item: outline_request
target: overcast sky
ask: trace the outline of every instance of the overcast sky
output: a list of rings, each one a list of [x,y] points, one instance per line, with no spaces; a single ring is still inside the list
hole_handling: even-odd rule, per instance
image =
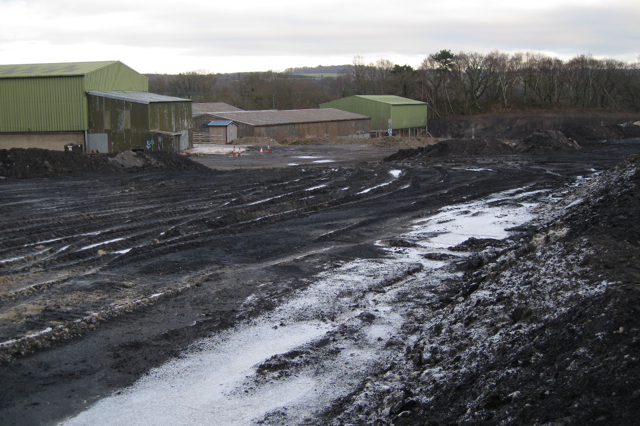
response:
[[[142,73],[176,73],[201,69],[216,73],[272,70],[279,71],[298,66],[334,65],[352,63],[354,56],[359,55],[368,63],[384,58],[399,64],[417,67],[426,56],[444,49],[455,52],[526,51],[540,52],[565,59],[584,54],[635,62],[640,54],[640,0],[614,0],[386,0],[229,0],[221,1],[177,0],[0,0],[0,64],[119,60]]]

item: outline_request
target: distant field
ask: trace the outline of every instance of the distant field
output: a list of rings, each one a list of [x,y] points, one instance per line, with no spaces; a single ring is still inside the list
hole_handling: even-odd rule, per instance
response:
[[[335,78],[339,76],[341,74],[337,73],[297,73],[293,75],[308,77],[315,78],[319,78],[330,77]]]

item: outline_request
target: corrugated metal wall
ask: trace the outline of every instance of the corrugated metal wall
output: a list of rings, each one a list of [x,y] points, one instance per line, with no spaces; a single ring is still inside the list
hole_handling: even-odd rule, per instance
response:
[[[71,75],[52,77],[21,77],[0,79],[0,132],[44,132],[83,131],[88,129],[88,116],[85,92],[93,90],[98,91],[118,90],[123,91],[148,91],[148,79],[120,62],[114,62],[82,75]]]
[[[172,132],[179,132],[192,127],[192,102],[155,102],[150,104],[149,109],[149,123],[150,129],[162,130]]]
[[[311,137],[338,136],[342,136],[369,135],[371,129],[369,119],[363,119],[361,120],[329,121],[325,122],[287,124],[270,126],[258,126],[254,127],[252,136],[261,137],[270,137],[278,141],[287,140],[303,139]],[[239,136],[250,136],[241,134],[239,128]]]
[[[0,132],[35,132],[58,131],[82,131],[86,129],[87,117],[86,101],[83,82],[83,76],[67,76],[63,77],[13,78],[0,79]]]
[[[391,109],[389,104],[379,102],[375,102],[365,99],[353,96],[321,104],[320,108],[334,108],[371,117],[371,128],[372,130],[388,128],[388,119],[391,118]]]
[[[189,131],[191,124],[191,102],[160,102],[147,104],[118,99],[109,98],[102,96],[88,95],[89,129],[89,134],[108,134],[111,152],[117,152],[127,150],[137,146],[148,150],[159,151],[157,150],[178,152],[189,146]],[[151,133],[152,130],[174,133],[181,133],[180,137],[173,135]],[[106,115],[110,120],[107,126],[104,120]]]
[[[135,146],[146,147],[147,142],[150,138],[149,133],[149,105],[122,100],[89,95],[88,99],[89,121],[89,133],[108,134],[111,146],[111,152],[117,152],[127,150]],[[108,124],[104,121],[105,115],[105,111],[109,112],[107,115],[110,120]]]
[[[391,117],[394,130],[395,129],[418,128],[427,126],[427,104],[422,105],[391,105]]]
[[[148,78],[142,75],[120,62],[115,62],[106,66],[86,74],[85,81],[85,91],[110,91],[114,90],[121,91],[148,91]]]
[[[384,130],[388,129],[388,120],[392,118],[392,124],[394,129],[425,127],[427,123],[427,104],[422,104],[396,105],[355,96],[352,96],[321,104],[320,108],[334,108],[359,114],[371,117],[371,130]]]

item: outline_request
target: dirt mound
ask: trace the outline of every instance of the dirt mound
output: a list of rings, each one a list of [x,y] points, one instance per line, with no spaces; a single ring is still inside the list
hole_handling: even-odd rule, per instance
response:
[[[111,163],[119,166],[119,167],[128,171],[149,170],[170,170],[174,171],[183,170],[207,170],[209,169],[191,160],[187,157],[174,153],[161,151],[151,152],[142,152],[124,151],[116,154],[110,154],[108,159]]]
[[[535,132],[524,140],[515,145],[515,148],[521,152],[530,153],[557,151],[577,150],[581,148],[575,141],[566,137],[562,132],[554,130],[544,130]]]
[[[86,172],[103,173],[115,173],[121,171],[120,167],[109,162],[107,155],[90,155],[74,152],[53,151],[34,148],[27,149],[13,148],[9,150],[0,150],[0,176],[18,178],[55,177],[73,175]]]
[[[166,152],[137,152],[127,151],[114,154],[86,154],[75,152],[54,151],[34,148],[27,149],[13,148],[9,150],[0,150],[0,176],[4,178],[21,178],[59,177],[89,173],[111,173],[132,172],[144,170],[203,170],[207,168],[178,154]]]
[[[581,126],[565,130],[564,133],[569,137],[581,143],[608,141],[613,141],[623,139],[640,138],[640,125],[636,122],[632,121],[615,125],[603,126]]]
[[[420,335],[386,371],[376,384],[382,391],[378,394],[367,388],[360,394],[353,395],[340,419],[346,423],[353,420],[360,424],[428,425],[457,424],[636,424],[640,411],[638,403],[640,380],[640,263],[640,156],[636,154],[614,170],[601,175],[563,199],[540,208],[540,216],[531,225],[534,232],[512,243],[511,249],[484,250],[489,259],[465,274],[464,281],[443,290],[439,298],[428,303],[427,309],[438,313],[436,322],[405,324],[405,328],[419,327]],[[351,410],[356,400],[365,410]],[[372,401],[368,407],[361,400]],[[374,414],[363,416],[362,411]]]
[[[415,157],[422,158],[433,158],[456,157],[460,158],[475,157],[483,157],[499,155],[512,155],[518,153],[513,147],[497,140],[472,139],[466,140],[445,140],[429,146],[401,150],[397,153],[388,157],[383,161],[400,161]]]
[[[566,136],[574,139],[579,143],[585,142],[572,130],[581,128],[592,129],[584,134],[593,140],[608,140],[619,139],[639,136],[628,136],[619,128],[618,124],[638,121],[640,117],[638,113],[622,111],[590,109],[518,111],[437,119],[429,120],[429,131],[435,137],[455,139],[471,138],[473,134],[478,138],[493,139],[521,140],[539,129],[552,129],[562,131]],[[578,133],[586,131],[580,129]]]

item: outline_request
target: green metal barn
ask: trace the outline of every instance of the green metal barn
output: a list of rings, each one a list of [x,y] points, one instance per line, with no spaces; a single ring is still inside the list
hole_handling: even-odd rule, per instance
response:
[[[105,110],[89,109],[89,92],[98,93],[118,92],[134,99],[148,95],[148,78],[118,61],[12,65],[0,65],[0,150],[15,147],[27,148],[32,147],[59,150],[71,145],[86,148],[94,128],[90,128],[90,123],[104,120]],[[158,132],[167,132],[173,140],[170,144],[151,144],[155,147],[161,146],[171,150],[178,150],[188,145],[191,111],[190,100],[173,98],[155,104],[152,109],[168,109],[168,111],[156,111],[149,116],[176,117],[176,109],[188,110],[188,121],[178,119],[178,126],[173,119],[145,120],[134,120],[130,123],[139,126],[136,132],[122,132],[117,135],[118,123],[124,124],[128,115],[136,117],[132,103],[124,107],[108,104],[109,111],[116,127],[102,132],[111,141],[106,144],[109,151],[125,150],[137,145],[147,146],[147,141],[153,141]],[[176,145],[177,132],[182,140]],[[176,102],[182,105],[177,109]],[[101,118],[94,117],[97,113]]]
[[[387,95],[357,95],[321,104],[319,108],[334,108],[371,117],[371,125],[372,131],[386,134],[389,128],[393,129],[394,134],[419,135],[426,133],[427,121],[427,103],[397,96]]]

